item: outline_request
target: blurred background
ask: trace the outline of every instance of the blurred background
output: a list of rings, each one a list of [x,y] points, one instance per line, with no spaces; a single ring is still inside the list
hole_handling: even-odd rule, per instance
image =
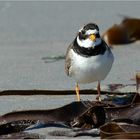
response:
[[[90,22],[94,22],[98,24],[100,29],[101,34],[111,26],[116,23],[120,23],[123,18],[123,16],[127,16],[139,18],[140,8],[140,1],[103,1],[81,2],[63,2],[47,1],[37,2],[33,1],[19,2],[1,1],[0,4],[0,90],[11,89],[56,89],[60,90],[65,89],[74,89],[75,84],[74,80],[66,76],[64,69],[64,57],[66,50],[68,46],[73,40],[78,30],[85,24]],[[137,70],[139,70],[140,63],[139,59],[140,43],[130,44],[131,45],[120,46],[113,50],[115,57],[115,61],[112,69],[107,78],[102,82],[102,86],[114,83],[119,83],[126,84],[131,83],[130,79]],[[96,83],[93,84],[81,85],[81,88],[95,88]],[[54,58],[63,58],[58,61],[51,61],[47,58]]]

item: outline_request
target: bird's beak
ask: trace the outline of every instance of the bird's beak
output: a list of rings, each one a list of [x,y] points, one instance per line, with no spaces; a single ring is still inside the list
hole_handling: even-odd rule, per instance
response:
[[[95,34],[91,34],[89,37],[89,38],[91,41],[95,41],[96,39],[96,38]]]

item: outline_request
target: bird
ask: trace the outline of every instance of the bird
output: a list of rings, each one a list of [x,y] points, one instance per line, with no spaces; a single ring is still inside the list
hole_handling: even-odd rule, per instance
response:
[[[100,84],[101,80],[104,80],[108,74],[111,69],[112,65],[114,61],[114,56],[110,48],[100,36],[99,29],[98,25],[95,23],[89,23],[80,28],[79,30],[71,44],[68,47],[66,52],[65,63],[65,71],[68,76],[73,78],[74,80],[75,78],[76,85],[75,92],[76,90],[77,101],[80,101],[80,88],[79,84],[86,84],[94,82],[98,82],[97,87],[97,92],[98,94],[96,98],[97,101],[101,101]]]

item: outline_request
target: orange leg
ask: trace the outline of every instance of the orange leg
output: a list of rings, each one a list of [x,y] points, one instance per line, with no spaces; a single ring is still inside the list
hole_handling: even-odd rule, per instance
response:
[[[100,86],[100,82],[98,80],[97,90],[98,96],[96,98],[100,103],[101,101],[101,97]]]
[[[80,92],[79,94],[80,89],[78,84],[77,82],[75,90],[76,92],[77,97],[77,101],[80,101]]]

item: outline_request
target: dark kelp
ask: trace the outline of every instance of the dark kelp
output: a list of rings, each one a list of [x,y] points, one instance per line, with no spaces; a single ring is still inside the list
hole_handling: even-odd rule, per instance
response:
[[[73,102],[64,106],[58,108],[47,110],[26,110],[7,113],[7,114],[0,116],[0,135],[6,134],[10,134],[24,131],[27,128],[35,124],[39,121],[45,124],[57,124],[61,123],[70,128],[79,128],[82,130],[83,134],[87,134],[86,130],[88,129],[89,130],[94,128],[98,128],[104,125],[105,123],[114,121],[119,122],[126,122],[124,123],[139,125],[140,123],[140,98],[138,94],[136,94],[132,93],[133,96],[129,96],[132,98],[130,103],[121,105],[116,104],[109,99],[110,100],[105,100],[101,102],[91,101],[87,101]],[[81,131],[75,131],[74,136],[82,135]],[[139,130],[137,132],[139,135]],[[91,136],[95,136],[94,134]],[[90,136],[91,134],[88,133]],[[114,94],[116,93],[111,93]]]

